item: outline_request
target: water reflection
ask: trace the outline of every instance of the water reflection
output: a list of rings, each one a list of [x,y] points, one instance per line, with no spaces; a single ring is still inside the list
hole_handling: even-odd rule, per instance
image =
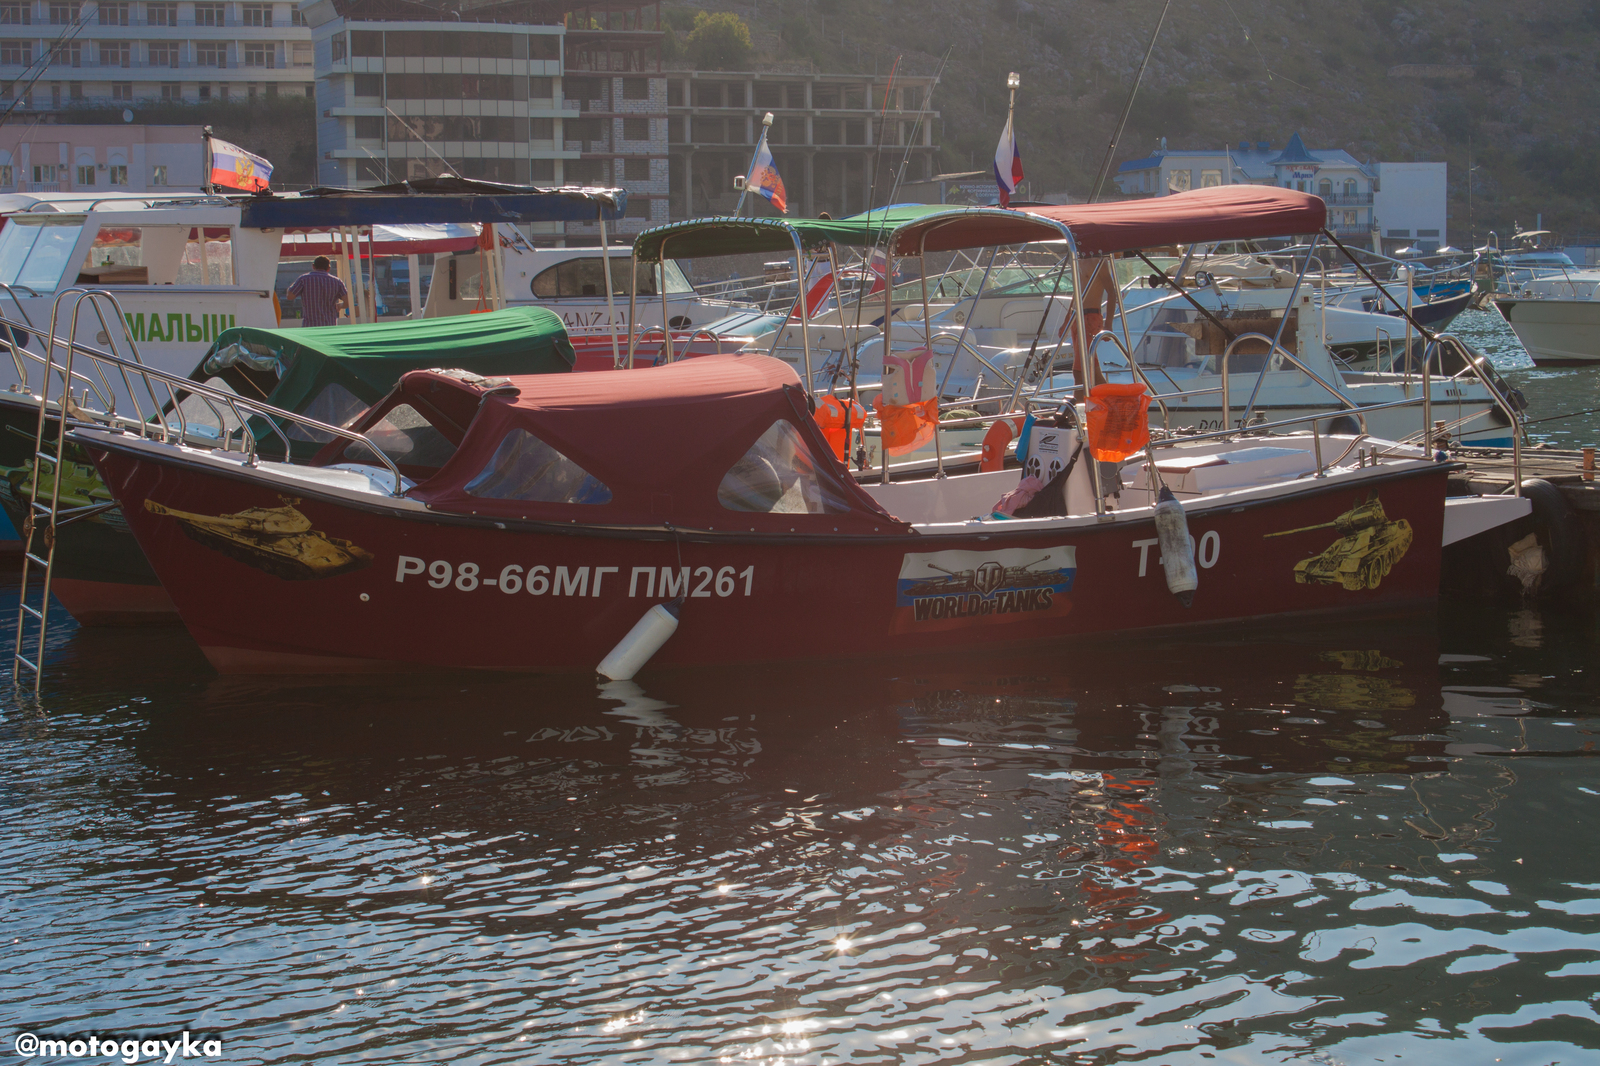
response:
[[[372,679],[216,679],[176,632],[70,635],[41,705],[8,707],[0,736],[10,773],[0,843],[22,860],[6,902],[14,972],[30,977],[0,1008],[6,1023],[50,1032],[191,1029],[222,1033],[236,1061],[874,1062],[1369,1061],[1392,1056],[1435,1062],[1444,1047],[1465,1061],[1569,1059],[1600,1036],[1591,993],[1600,967],[1600,862],[1570,834],[1595,810],[1592,617],[1540,614],[1541,643],[1519,641],[1509,616],[1465,617],[1223,633],[1219,637],[837,667],[664,673],[631,685],[474,675]]]

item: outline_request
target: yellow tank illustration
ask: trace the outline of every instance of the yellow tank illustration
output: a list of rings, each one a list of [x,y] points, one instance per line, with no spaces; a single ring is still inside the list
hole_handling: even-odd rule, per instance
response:
[[[1330,522],[1269,534],[1273,537],[1331,528],[1343,534],[1322,552],[1296,564],[1294,574],[1296,583],[1337,584],[1350,591],[1376,588],[1411,546],[1413,535],[1409,522],[1404,519],[1389,521],[1379,498],[1374,497],[1348,510]]]
[[[146,499],[143,507],[152,513],[177,518],[190,538],[241,562],[287,580],[323,579],[366,567],[374,560],[371,554],[353,543],[312,530],[311,520],[293,506],[300,500],[283,497],[284,506],[276,508],[250,508],[233,514],[210,516],[180,511]]]

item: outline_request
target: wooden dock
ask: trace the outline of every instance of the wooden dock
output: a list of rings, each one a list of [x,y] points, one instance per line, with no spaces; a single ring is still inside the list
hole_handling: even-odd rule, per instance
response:
[[[1600,513],[1600,472],[1590,471],[1586,477],[1583,467],[1583,455],[1580,451],[1535,447],[1523,449],[1521,460],[1521,476],[1524,480],[1535,478],[1547,481],[1558,487],[1574,511]],[[1514,482],[1513,460],[1509,449],[1469,449],[1451,452],[1451,459],[1465,464],[1467,469],[1455,477],[1466,481],[1472,492],[1489,495],[1510,493]]]
[[[1520,478],[1545,482],[1551,486],[1525,493],[1534,501],[1534,514],[1446,548],[1441,587],[1448,593],[1464,595],[1515,595],[1524,598],[1557,598],[1592,603],[1600,597],[1600,471],[1584,469],[1585,458],[1583,452],[1535,446],[1522,450]],[[1465,467],[1451,476],[1451,494],[1511,494],[1515,484],[1514,463],[1509,449],[1458,449],[1449,456]],[[1541,578],[1530,586],[1520,586],[1508,577],[1508,562],[1530,533],[1543,551]]]

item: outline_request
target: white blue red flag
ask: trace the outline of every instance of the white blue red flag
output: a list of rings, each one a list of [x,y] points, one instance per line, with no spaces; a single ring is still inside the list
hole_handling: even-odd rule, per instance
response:
[[[213,137],[209,139],[211,158],[209,162],[209,179],[211,184],[253,192],[267,189],[273,167],[269,161],[228,142]]]
[[[807,272],[804,286],[805,292],[805,310],[808,318],[816,315],[834,289],[835,281],[831,260],[820,257],[812,261]],[[799,318],[798,303],[791,313],[791,318]]]
[[[1024,176],[1020,155],[1015,139],[1011,117],[1009,115],[995,152],[994,171],[999,191],[999,203],[1001,207],[1008,207],[1011,196]]]
[[[785,187],[775,167],[772,155],[768,146],[766,132],[763,131],[761,141],[746,182],[746,187],[754,190],[762,195],[779,211],[786,214],[787,199]]]

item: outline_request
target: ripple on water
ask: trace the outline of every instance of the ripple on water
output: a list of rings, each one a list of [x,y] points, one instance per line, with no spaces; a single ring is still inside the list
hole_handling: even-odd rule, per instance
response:
[[[1240,1061],[1373,1061],[1399,1052],[1425,1062],[1446,1045],[1462,1061],[1572,1056],[1600,1034],[1588,988],[1600,971],[1599,860],[1569,838],[1600,797],[1600,781],[1582,753],[1595,725],[1580,671],[1593,653],[1593,621],[1551,620],[1537,646],[1518,645],[1502,616],[1441,636],[1433,622],[1356,626],[880,668],[663,675],[644,686],[659,707],[599,696],[589,685],[521,678],[219,682],[187,658],[181,632],[129,636],[122,665],[174,647],[138,697],[113,691],[114,661],[103,661],[39,706],[7,705],[0,736],[8,770],[0,845],[18,857],[0,896],[14,977],[0,1019],[35,1031],[220,1031],[236,1061],[699,1062],[834,1063],[1189,1061],[1203,1052]],[[117,637],[98,635],[95,656],[117,653]]]

